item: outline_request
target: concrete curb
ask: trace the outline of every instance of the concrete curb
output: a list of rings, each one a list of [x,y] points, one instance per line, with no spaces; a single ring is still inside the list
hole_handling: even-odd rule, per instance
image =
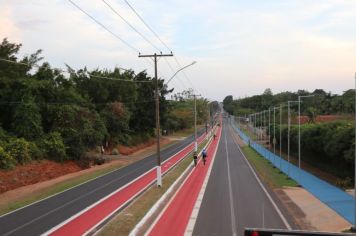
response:
[[[184,177],[189,177],[185,175],[187,174],[187,172],[192,169],[193,161],[184,171],[174,182],[168,189],[161,197],[150,209],[145,215],[138,223],[130,233],[129,236],[134,236],[138,234],[141,229],[143,225],[145,225],[149,218],[158,210],[162,203],[166,201],[168,199],[168,195],[172,193],[172,192]],[[203,147],[206,148],[211,142],[212,138],[210,136],[210,139],[206,145]],[[201,150],[197,156],[201,155]]]

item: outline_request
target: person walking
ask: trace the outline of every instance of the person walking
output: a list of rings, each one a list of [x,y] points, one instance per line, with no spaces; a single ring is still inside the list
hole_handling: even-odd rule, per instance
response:
[[[196,151],[194,151],[193,155],[194,163],[195,168],[197,166],[198,156]]]
[[[204,166],[206,162],[207,152],[205,148],[204,148],[202,152],[203,162]]]

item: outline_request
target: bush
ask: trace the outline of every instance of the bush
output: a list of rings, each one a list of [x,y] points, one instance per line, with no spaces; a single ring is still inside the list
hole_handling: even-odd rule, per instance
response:
[[[354,155],[355,140],[354,137],[354,123],[347,121],[333,121],[333,122],[313,124],[303,124],[301,127],[301,150],[304,160],[317,167],[343,178],[353,177]],[[298,125],[291,125],[290,141],[291,141],[290,145],[292,154],[297,155],[298,151]],[[282,142],[284,150],[287,150],[287,125],[282,125]],[[276,137],[279,144],[279,126],[276,126],[276,133],[278,129],[278,134]]]
[[[11,139],[6,148],[6,151],[10,153],[10,154],[19,164],[23,164],[27,163],[31,161],[30,144],[31,143],[22,138],[17,138],[19,139]]]
[[[29,151],[31,159],[42,159],[44,154],[42,150],[39,148],[37,144],[33,142],[29,142]]]
[[[47,134],[44,141],[43,142],[43,148],[45,151],[47,158],[53,160],[62,162],[67,159],[66,150],[66,148],[60,133],[56,132],[52,132],[52,133]]]
[[[9,153],[5,151],[3,147],[0,147],[0,168],[3,169],[7,169],[15,167],[16,161]]]
[[[112,155],[119,155],[119,152],[115,147],[112,151]]]

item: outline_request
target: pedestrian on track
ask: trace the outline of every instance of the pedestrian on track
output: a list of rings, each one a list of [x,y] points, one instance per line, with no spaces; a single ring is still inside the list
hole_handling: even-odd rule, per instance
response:
[[[198,159],[197,161],[198,157],[197,153],[198,152],[194,151],[193,155],[194,163],[195,168],[197,165],[197,163]]]
[[[207,152],[205,148],[204,148],[202,152],[203,162],[204,166],[206,162]]]

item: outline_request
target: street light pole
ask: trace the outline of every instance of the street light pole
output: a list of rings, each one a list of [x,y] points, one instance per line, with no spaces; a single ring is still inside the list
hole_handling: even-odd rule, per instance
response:
[[[287,153],[288,165],[288,171],[287,171],[289,178],[290,176],[290,122],[291,124],[290,115],[290,101],[288,101],[288,142],[287,146],[288,145],[287,149],[288,149]]]
[[[279,139],[280,145],[280,171],[282,171],[282,104],[280,104],[280,128],[279,126],[280,134],[280,141]]]
[[[194,150],[196,153],[198,149],[197,140],[197,118],[196,103],[196,97],[198,96],[202,96],[199,94],[194,94],[190,96],[193,96],[194,100],[194,140],[195,140],[194,142],[195,146]]]
[[[294,103],[298,103],[300,101],[288,101],[288,155],[287,153],[288,157],[288,176],[290,176],[290,133],[291,119],[290,108],[290,104],[294,102]]]
[[[308,95],[306,96],[298,96],[298,133],[299,131],[298,140],[298,164],[299,170],[301,167],[301,98],[313,97],[315,95]]]
[[[274,132],[273,137],[273,144],[274,150],[273,148],[274,151],[274,155],[276,151],[275,148],[275,144],[276,140],[275,135],[275,112],[276,108],[274,106],[273,108],[274,114],[273,121],[274,125],[273,126],[274,131],[272,132]]]
[[[356,142],[355,145],[355,151],[354,149],[355,155],[355,168],[354,172],[355,176],[354,181],[354,202],[355,200],[354,205],[355,209],[354,210],[354,221],[353,232],[356,232]],[[356,141],[356,72],[355,75],[355,112],[354,110],[355,114],[354,114],[355,116],[355,143]]]

